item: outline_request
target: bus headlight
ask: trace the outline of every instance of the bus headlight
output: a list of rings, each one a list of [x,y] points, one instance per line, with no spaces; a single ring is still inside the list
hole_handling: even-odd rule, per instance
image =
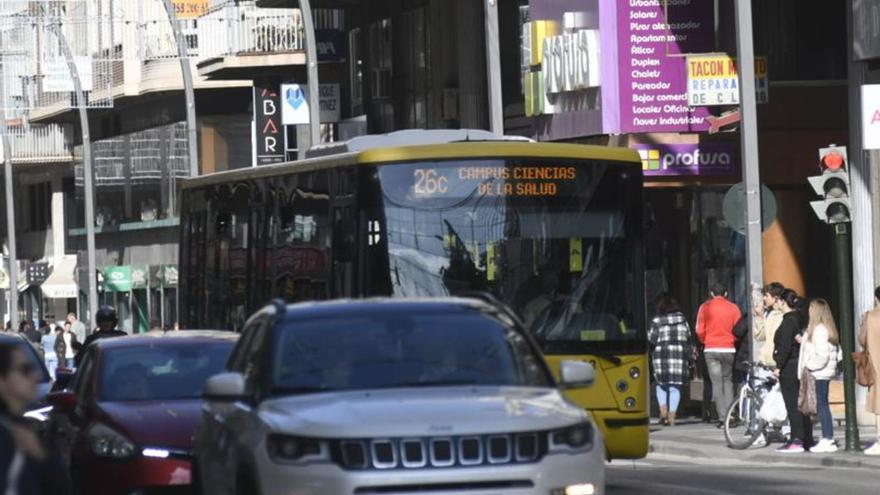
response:
[[[631,409],[635,408],[637,403],[635,398],[631,397],[627,397],[624,402],[624,404],[626,408]]]
[[[637,367],[631,367],[629,371],[630,376],[633,380],[637,379],[641,376],[641,372],[639,368]]]

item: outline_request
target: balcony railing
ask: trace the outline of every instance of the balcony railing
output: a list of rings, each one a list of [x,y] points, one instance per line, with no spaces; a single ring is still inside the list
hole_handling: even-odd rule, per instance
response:
[[[72,147],[70,137],[63,126],[55,124],[48,125],[34,125],[27,127],[9,128],[10,145],[14,162],[31,162],[36,163],[69,162],[73,161]]]
[[[223,56],[268,53],[279,53],[300,51],[304,49],[303,23],[298,9],[272,9],[256,8],[253,2],[235,4],[227,4],[212,10],[198,20],[198,58],[204,60]]]

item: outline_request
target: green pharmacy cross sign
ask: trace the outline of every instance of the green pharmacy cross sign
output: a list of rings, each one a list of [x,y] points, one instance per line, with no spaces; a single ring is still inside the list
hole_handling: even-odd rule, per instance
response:
[[[106,267],[104,275],[104,287],[106,292],[127,292],[131,290],[133,285],[132,266],[117,266],[115,267]]]

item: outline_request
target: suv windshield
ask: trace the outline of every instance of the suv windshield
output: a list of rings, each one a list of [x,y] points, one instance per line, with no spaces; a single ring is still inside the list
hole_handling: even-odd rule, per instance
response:
[[[200,399],[205,381],[211,376],[222,371],[234,344],[230,341],[178,343],[174,345],[148,346],[134,348],[114,349],[106,351],[101,371],[99,396],[101,401],[135,401]]]
[[[274,356],[271,387],[273,394],[305,393],[318,391],[452,385],[548,386],[552,383],[540,358],[520,334],[488,316],[478,313],[429,313],[419,310],[416,314],[397,312],[350,315],[301,321],[287,321],[279,326]]]

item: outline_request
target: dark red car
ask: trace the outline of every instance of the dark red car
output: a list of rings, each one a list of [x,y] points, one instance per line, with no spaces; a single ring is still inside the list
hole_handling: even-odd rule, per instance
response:
[[[192,436],[200,418],[203,386],[207,378],[223,370],[237,336],[232,332],[179,331],[100,340],[86,350],[86,355],[67,390],[50,394],[52,434],[68,462],[74,482],[82,494],[120,495],[187,492],[190,484]]]

